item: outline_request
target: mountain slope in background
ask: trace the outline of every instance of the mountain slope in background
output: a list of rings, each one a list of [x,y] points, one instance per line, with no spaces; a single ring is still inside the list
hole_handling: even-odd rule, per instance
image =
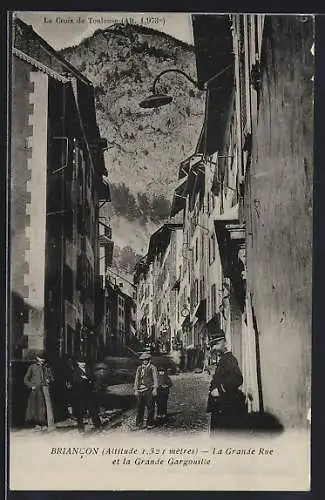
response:
[[[139,102],[148,95],[155,77],[163,70],[173,68],[181,69],[196,80],[196,70],[194,48],[163,33],[137,25],[115,25],[107,30],[99,30],[76,46],[64,49],[60,52],[66,59],[90,79],[95,85],[97,117],[101,135],[108,139],[109,148],[105,155],[105,160],[112,189],[112,205],[110,215],[117,247],[132,246],[135,252],[143,254],[147,250],[148,237],[167,216],[170,201],[177,177],[179,162],[194,152],[203,123],[204,105],[204,93],[197,90],[183,75],[172,73],[162,76],[157,85],[159,91],[172,95],[174,99],[172,103],[156,110],[139,108]],[[126,188],[133,195],[135,202],[129,200],[132,206],[127,206],[123,214],[123,204],[119,203],[116,193]],[[148,201],[141,198],[144,193]],[[157,203],[157,195],[161,203]]]

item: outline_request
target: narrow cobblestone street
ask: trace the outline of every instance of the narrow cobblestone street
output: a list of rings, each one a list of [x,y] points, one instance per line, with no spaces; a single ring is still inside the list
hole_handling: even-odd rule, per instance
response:
[[[207,374],[188,372],[172,376],[171,377],[173,384],[170,393],[168,405],[168,415],[167,420],[163,425],[157,426],[152,430],[143,429],[137,432],[143,432],[176,433],[184,431],[193,433],[208,431],[209,421],[209,415],[205,413],[206,408],[207,394],[210,378]],[[136,407],[136,400],[134,396],[132,384],[119,384],[107,388],[105,399],[111,409],[104,411],[101,416],[103,424],[102,433],[111,432],[129,432],[135,430]],[[77,433],[76,423],[75,419],[64,422],[60,422],[56,424],[56,428],[50,432],[62,433],[66,435]],[[12,431],[15,435],[25,436],[28,435],[36,435],[33,429],[16,429]],[[86,434],[94,432],[93,426],[89,422],[85,429]],[[45,433],[35,432],[39,435]]]
[[[172,376],[173,387],[171,388],[168,406],[168,418],[166,423],[161,426],[157,426],[151,431],[145,429],[137,432],[150,432],[176,433],[186,430],[186,432],[200,432],[208,430],[209,417],[206,411],[207,392],[210,378],[207,374],[189,372],[187,373],[182,373],[176,376]],[[126,432],[135,429],[135,423],[136,411],[134,407],[121,417],[113,426],[116,429]]]

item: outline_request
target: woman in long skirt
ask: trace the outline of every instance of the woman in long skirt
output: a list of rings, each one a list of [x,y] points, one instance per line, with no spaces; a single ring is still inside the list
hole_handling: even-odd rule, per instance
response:
[[[33,424],[37,428],[46,429],[50,429],[54,427],[54,423],[53,410],[50,393],[50,385],[54,380],[53,374],[51,369],[46,362],[44,354],[40,353],[36,354],[36,362],[29,366],[24,378],[24,382],[31,390],[28,401],[26,413],[26,422]]]

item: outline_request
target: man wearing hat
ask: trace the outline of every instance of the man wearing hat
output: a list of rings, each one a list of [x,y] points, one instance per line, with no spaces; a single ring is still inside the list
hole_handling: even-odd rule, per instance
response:
[[[243,377],[236,358],[227,348],[225,335],[223,331],[219,330],[209,342],[211,347],[211,351],[217,354],[219,359],[213,376],[210,384],[207,409],[207,413],[211,413],[211,431],[218,429],[234,429],[243,427],[247,411],[244,393],[239,389],[243,382]]]
[[[71,368],[69,384],[71,386],[72,406],[74,415],[77,420],[78,429],[83,432],[84,428],[84,420],[87,413],[88,413],[93,425],[96,429],[100,428],[102,424],[99,415],[99,408],[97,398],[95,383],[95,378],[89,366],[84,358],[81,356],[71,360]]]
[[[42,352],[35,352],[35,362],[29,366],[24,378],[24,384],[30,389],[30,393],[26,411],[26,422],[32,423],[36,429],[54,429],[54,424],[53,408],[50,390],[51,386],[54,381],[54,376],[52,370],[47,362],[46,355]]]
[[[137,409],[136,426],[140,428],[143,427],[144,412],[146,407],[148,412],[147,421],[147,428],[149,429],[154,427],[154,399],[157,395],[158,381],[158,375],[156,367],[151,362],[151,353],[145,352],[139,358],[143,363],[137,368],[134,385],[134,391],[137,398]]]

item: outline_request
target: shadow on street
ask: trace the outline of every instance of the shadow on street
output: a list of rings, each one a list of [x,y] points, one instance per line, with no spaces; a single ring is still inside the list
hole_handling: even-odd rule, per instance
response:
[[[100,401],[102,407],[108,410],[115,409],[120,409],[125,410],[133,408],[136,406],[136,397],[131,394],[121,394],[111,393],[108,391],[101,396]]]

